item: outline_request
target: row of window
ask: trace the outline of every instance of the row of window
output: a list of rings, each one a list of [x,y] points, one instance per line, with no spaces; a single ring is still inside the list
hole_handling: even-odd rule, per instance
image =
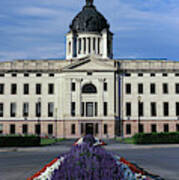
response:
[[[10,103],[10,117],[16,117],[17,113],[17,104],[15,103]],[[29,109],[29,103],[25,102],[27,103],[23,103],[22,112],[23,117],[28,117],[29,115],[30,110]],[[49,103],[48,104],[48,117],[53,117],[54,115],[54,104],[55,103],[51,102]],[[35,107],[35,111],[36,117],[41,117],[41,102],[37,102]],[[2,103],[0,103],[0,117],[3,117],[4,115],[4,104]]]
[[[28,77],[33,73],[24,73],[24,77]],[[56,75],[53,73],[49,73],[48,75],[49,77],[53,77]],[[17,77],[18,74],[16,73],[12,73],[11,76],[13,77]],[[42,73],[36,73],[36,77],[41,77],[42,75]],[[5,77],[6,74],[4,73],[0,73],[0,77]]]
[[[131,124],[126,124],[126,134],[129,135],[131,134]],[[155,124],[151,124],[151,133],[157,132],[157,125]],[[169,132],[169,124],[163,124],[163,132]],[[142,124],[140,124],[139,129],[140,134],[141,133],[145,133],[144,129],[144,125]],[[176,127],[176,131],[179,131],[179,124],[177,124]]]
[[[154,117],[155,116],[157,116],[157,103],[155,102],[151,102],[150,105],[150,115]],[[126,116],[131,116],[132,114],[132,103],[130,102],[126,102]],[[138,102],[138,115],[140,116],[144,116],[144,103],[142,102]],[[163,105],[163,116],[169,116],[169,104],[168,102],[164,102]],[[176,116],[179,116],[179,102],[176,102],[175,105],[175,112]]]
[[[30,89],[29,84],[23,84],[23,93],[24,95],[28,95],[30,93],[29,89],[29,87]],[[17,84],[11,84],[11,88],[10,90],[12,95],[18,94],[17,93]],[[42,93],[42,84],[36,84],[35,86],[36,90],[36,94],[38,94],[38,95]],[[48,94],[54,94],[54,84],[48,84]],[[4,84],[0,84],[0,94],[4,94],[5,89],[5,85]]]
[[[130,83],[126,83],[125,86],[125,90],[126,94],[131,94],[132,92],[132,85]],[[164,94],[168,94],[169,92],[169,88],[167,83],[163,83],[162,86],[163,95]],[[150,93],[152,94],[156,94],[156,85],[155,83],[151,83],[150,86]],[[142,94],[144,93],[144,89],[145,89],[143,84],[141,83],[139,83],[138,86],[138,94]],[[179,83],[175,84],[175,93],[178,94],[179,94]]]
[[[127,77],[131,77],[134,73],[133,74],[129,73],[127,73],[123,74]],[[152,77],[154,77],[158,74],[155,73],[147,73]],[[138,77],[142,77],[145,75],[142,73],[138,73],[138,75],[137,73]],[[163,78],[164,77],[167,77],[168,75],[168,73],[162,73]],[[179,73],[175,73],[173,74],[177,77],[179,77]],[[147,74],[146,72],[145,74]]]
[[[98,116],[98,103],[96,102],[82,102],[81,105],[81,116],[84,117],[94,117]],[[73,102],[71,104],[71,116],[76,116],[76,104],[77,103]],[[103,114],[104,116],[108,116],[108,104],[109,103],[105,102],[103,104]]]

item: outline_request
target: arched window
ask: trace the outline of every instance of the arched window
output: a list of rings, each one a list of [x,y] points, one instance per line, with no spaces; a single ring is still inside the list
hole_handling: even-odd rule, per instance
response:
[[[96,87],[92,84],[88,84],[84,85],[82,89],[82,93],[97,93],[97,91]]]

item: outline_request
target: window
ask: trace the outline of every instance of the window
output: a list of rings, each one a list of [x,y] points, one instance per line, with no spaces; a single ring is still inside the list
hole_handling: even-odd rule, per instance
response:
[[[36,84],[36,94],[41,94],[41,84]]]
[[[81,116],[84,117],[84,102],[82,102],[81,105]]]
[[[99,132],[99,127],[97,122],[95,125],[95,134],[98,134]]]
[[[143,106],[143,102],[138,102],[138,114],[139,116],[143,116],[144,115],[143,110],[144,109]]]
[[[23,117],[28,117],[29,113],[29,104],[28,103],[24,103],[23,106]]]
[[[24,77],[29,77],[29,74],[28,73],[24,73]]]
[[[41,117],[41,102],[37,102],[36,105],[36,117]]]
[[[176,116],[179,116],[179,102],[176,102]]]
[[[143,133],[144,131],[144,125],[143,124],[139,124],[139,133]]]
[[[131,124],[126,124],[126,133],[127,135],[131,134]]]
[[[155,73],[151,73],[150,76],[153,77],[155,76]]]
[[[164,124],[164,132],[169,132],[169,125],[168,124]]]
[[[43,75],[41,73],[37,73],[36,76],[37,77],[41,77]]]
[[[126,84],[126,94],[131,94],[131,84]]]
[[[104,91],[107,91],[108,86],[107,88],[107,82],[104,82],[103,87],[104,85],[103,89],[104,87]]]
[[[151,116],[156,116],[157,115],[156,111],[157,113],[156,107],[156,103],[155,102],[151,102]]]
[[[165,116],[169,116],[169,103],[168,102],[164,102],[163,105],[163,115]]]
[[[167,73],[163,73],[162,76],[167,77],[169,75]]]
[[[76,90],[76,86],[75,82],[72,82],[71,86],[71,90],[74,91]]]
[[[15,124],[10,124],[10,134],[15,134]]]
[[[54,103],[48,103],[48,117],[53,117],[54,111]]]
[[[150,90],[151,94],[155,94],[156,92],[155,84],[153,83],[151,84],[150,85]]]
[[[54,94],[54,84],[48,84],[48,94]]]
[[[179,132],[179,124],[176,124],[176,131]]]
[[[29,84],[24,84],[24,88],[23,92],[24,90],[24,95],[28,95],[29,93]]]
[[[15,117],[16,115],[16,103],[11,103],[10,106],[10,115],[11,117]]]
[[[104,134],[108,134],[108,128],[107,124],[104,124]]]
[[[156,125],[157,124],[152,124],[151,127],[151,131],[152,133],[157,132]]]
[[[54,73],[50,73],[49,76],[50,77],[54,77],[55,76]]]
[[[53,124],[48,124],[48,134],[51,135],[53,134]]]
[[[179,94],[179,84],[178,83],[174,86],[176,86],[176,94]]]
[[[139,94],[143,94],[143,84],[141,83],[139,84],[138,85],[138,92]]]
[[[0,84],[0,94],[4,94],[4,84]]]
[[[179,73],[175,73],[175,77],[176,75],[178,78],[179,74]]]
[[[93,117],[93,102],[87,102],[86,105],[86,116],[89,117]]]
[[[98,104],[99,103],[95,102],[95,116],[98,116]]]
[[[163,92],[164,94],[168,94],[168,85],[169,84],[165,83],[163,85]]]
[[[91,72],[87,72],[88,77],[89,76],[92,76],[94,74]]]
[[[126,104],[126,116],[131,116],[131,104],[132,103],[128,102]]]
[[[87,84],[85,85],[84,85],[82,89],[82,93],[87,93],[92,94],[93,93],[97,93],[97,91],[96,87],[92,84]]]
[[[11,77],[16,77],[18,75],[15,73],[10,74],[13,76]]]
[[[108,114],[108,106],[107,102],[104,102],[104,110],[103,108],[104,112],[104,116],[107,116]]]
[[[28,125],[27,124],[23,124],[22,129],[22,133],[24,134],[28,134]]]
[[[74,106],[76,106],[75,102],[72,102],[71,105],[71,116],[75,116],[76,107]]]
[[[40,124],[36,124],[35,127],[35,134],[40,135],[41,133],[41,128]]]
[[[3,117],[4,111],[4,104],[2,103],[0,103],[0,117]]]
[[[3,124],[0,124],[0,134],[3,134]]]
[[[143,73],[138,73],[138,76],[141,77],[143,76]]]
[[[4,77],[6,75],[1,73],[0,72],[0,77]]]
[[[11,84],[11,94],[13,94],[13,95],[17,93],[17,85],[15,84]]]
[[[71,134],[74,135],[75,135],[75,124],[72,124],[71,127]]]
[[[84,133],[84,125],[85,124],[81,123],[81,135],[85,134]]]
[[[126,73],[125,75],[126,77],[130,77],[132,75],[130,73]]]

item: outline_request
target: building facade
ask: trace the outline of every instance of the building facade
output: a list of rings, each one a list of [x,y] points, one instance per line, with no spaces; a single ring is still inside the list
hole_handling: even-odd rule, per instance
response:
[[[179,63],[174,61],[160,60],[139,60],[113,59],[112,45],[113,35],[110,31],[110,27],[103,15],[99,13],[94,5],[92,0],[86,0],[86,4],[77,16],[73,20],[70,26],[70,30],[66,36],[66,60],[19,60],[0,63],[0,134],[39,134],[42,136],[47,136],[70,138],[76,138],[86,134],[92,134],[101,138],[113,138],[116,136],[122,136],[129,137],[138,132],[170,132],[179,131],[179,100],[177,100],[179,95]]]

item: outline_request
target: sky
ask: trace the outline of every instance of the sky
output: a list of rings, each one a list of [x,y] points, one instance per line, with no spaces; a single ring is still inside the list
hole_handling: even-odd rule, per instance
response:
[[[85,3],[85,0],[0,0],[0,61],[19,59],[45,59],[54,58],[65,59],[65,35],[69,30],[69,26],[72,20],[75,16],[82,8]],[[114,42],[113,44],[114,58],[166,58],[170,60],[179,60],[179,0],[94,0],[94,3],[97,8],[106,18],[110,25],[110,29],[114,34]]]

